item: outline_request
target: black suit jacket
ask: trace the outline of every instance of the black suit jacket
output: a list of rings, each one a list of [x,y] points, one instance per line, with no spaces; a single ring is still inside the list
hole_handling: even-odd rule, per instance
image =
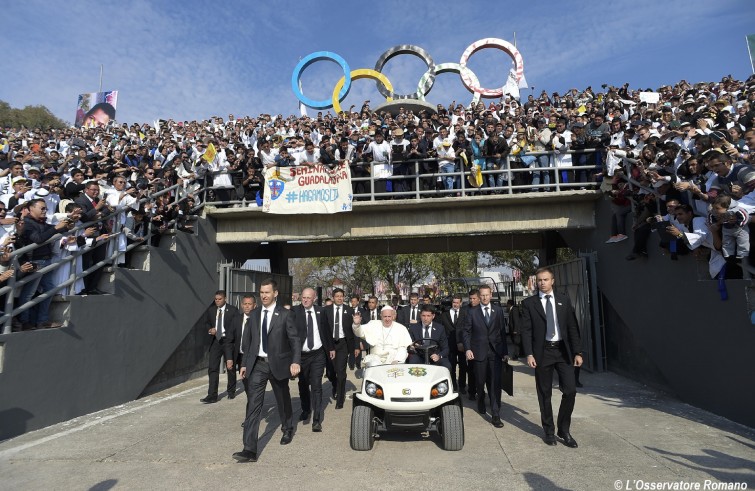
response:
[[[76,198],[74,202],[79,205],[82,209],[81,221],[85,223],[89,222],[93,222],[99,220],[100,216],[100,212],[94,207],[86,194],[82,194]]]
[[[239,367],[241,366],[240,351],[241,346],[244,332],[243,326],[244,318],[244,313],[240,310],[239,310],[234,323],[235,331],[235,340],[233,348],[234,350],[234,360],[238,360]],[[246,329],[248,330],[251,322],[251,317],[247,324]],[[250,316],[252,315],[250,312]]]
[[[490,325],[486,324],[481,303],[478,306],[467,310],[462,328],[463,340],[465,350],[471,350],[474,355],[474,359],[478,361],[485,361],[489,355],[494,354],[502,358],[509,354],[505,340],[505,317],[501,307],[491,304]]]
[[[449,349],[447,336],[444,328],[442,324],[433,321],[431,325],[430,338],[438,342],[439,348],[438,354],[443,358],[448,358],[449,354]],[[410,325],[409,332],[413,342],[421,341],[424,337],[424,329],[422,323]]]
[[[363,317],[362,323],[364,324],[368,321],[373,320],[371,316],[372,315],[372,311],[367,308],[364,308],[362,313]],[[374,320],[379,320],[381,319],[380,314],[382,307],[383,306],[378,305],[375,310],[376,310],[376,319]]]
[[[240,325],[237,327],[239,312],[237,308],[227,303],[222,307],[225,311],[223,317],[223,324],[225,335],[225,342],[223,345],[223,350],[226,360],[234,360],[238,351],[236,347],[238,340],[236,334],[240,329]],[[208,330],[215,327],[217,316],[218,308],[214,303],[206,310],[204,324],[207,332]],[[211,340],[210,346],[217,341],[216,336],[210,336]]]
[[[521,325],[520,329],[525,355],[533,355],[538,364],[543,358],[547,326],[546,315],[538,293],[521,301]],[[582,350],[581,339],[577,322],[576,315],[568,296],[553,292],[553,301],[560,335],[565,344],[570,361],[577,354],[581,354]]]
[[[411,312],[412,306],[408,305],[401,308],[397,313],[396,321],[400,323],[408,328],[412,325],[410,321],[411,316]],[[416,318],[417,323],[421,323],[420,315],[421,311],[421,307],[418,303],[417,307]]]
[[[268,312],[268,345],[267,349],[268,361],[273,377],[278,380],[290,379],[290,367],[292,363],[300,364],[302,342],[298,335],[294,320],[296,316],[290,311],[277,304],[275,309],[272,313]],[[251,312],[249,321],[242,342],[244,354],[242,366],[246,368],[248,375],[252,372],[257,360],[261,343],[261,330],[262,306],[258,306]]]
[[[462,315],[462,309],[460,308],[456,318],[455,322],[452,321],[451,315],[452,309],[444,312],[440,315],[440,321],[443,325],[446,331],[446,334],[449,338],[451,334],[456,332],[461,325]],[[461,337],[456,337],[457,342],[461,342]]]
[[[353,325],[353,308],[345,304],[341,304],[342,314],[341,316],[342,322],[341,326],[347,343],[347,348],[351,353],[355,348],[355,338],[352,327]],[[335,336],[333,336],[335,327],[335,311],[336,305],[332,303],[332,305],[324,307],[326,323],[330,331],[333,340],[335,341]]]
[[[351,307],[352,316],[357,311],[361,314],[362,318],[362,323],[366,323],[369,319],[370,321],[369,314],[370,316],[369,310],[363,307],[359,306],[355,308]]]
[[[464,326],[466,317],[469,315],[469,310],[472,308],[470,304],[465,304],[460,308],[459,315],[459,320],[457,320],[456,329],[456,337],[457,343],[459,342],[463,343],[464,337]]]
[[[352,317],[357,312],[359,312],[361,316],[362,320],[362,324],[368,323],[370,319],[370,311],[364,307],[359,306],[356,308],[351,307]],[[355,338],[355,347],[357,346],[362,347],[366,347],[367,345],[366,341]]]
[[[325,318],[324,307],[313,306],[314,314],[313,318],[317,325],[318,330],[323,348],[327,351],[331,351],[335,349],[333,341],[332,333],[328,328]],[[295,323],[298,335],[302,342],[302,350],[306,344],[307,336],[307,317],[306,310],[302,305],[298,305],[292,308],[295,318]]]

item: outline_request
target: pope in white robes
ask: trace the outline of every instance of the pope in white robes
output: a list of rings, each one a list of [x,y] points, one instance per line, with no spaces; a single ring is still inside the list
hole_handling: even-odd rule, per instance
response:
[[[395,321],[396,313],[392,307],[386,305],[381,311],[380,320],[373,320],[361,325],[361,317],[358,312],[354,314],[353,330],[355,335],[364,340],[371,346],[369,355],[363,358],[363,366],[368,367],[386,364],[404,363],[407,357],[407,347],[413,343],[407,328],[403,325]]]

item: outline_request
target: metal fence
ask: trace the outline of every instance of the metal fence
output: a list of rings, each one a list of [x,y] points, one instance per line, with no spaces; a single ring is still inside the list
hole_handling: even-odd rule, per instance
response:
[[[594,254],[582,254],[580,258],[550,266],[553,270],[556,281],[555,289],[559,292],[568,296],[574,308],[579,327],[585,368],[594,371],[605,371],[605,350],[603,341],[602,328],[599,317],[596,270],[596,258]]]
[[[535,191],[556,192],[583,189],[595,189],[599,184],[593,177],[593,173],[602,172],[602,153],[595,149],[581,149],[562,152],[529,152],[513,156],[509,155],[498,169],[481,170],[483,186],[472,185],[470,178],[474,169],[472,164],[465,163],[461,158],[449,159],[433,158],[392,161],[394,172],[401,172],[386,178],[375,178],[374,168],[382,162],[357,162],[351,165],[353,196],[356,201],[374,201],[388,199],[417,199],[445,196],[474,196],[482,194],[510,194]],[[207,205],[224,206],[244,206],[251,203],[238,198],[219,202],[207,194],[220,189],[236,194],[236,188],[205,186],[203,200]],[[558,165],[556,156],[571,155],[573,159],[590,158],[594,161],[587,165]],[[439,170],[430,172],[425,170],[430,167],[439,169],[443,162],[453,162],[454,171],[443,172]],[[530,175],[538,178],[538,183],[528,183]],[[262,186],[256,185],[252,190],[262,191]],[[453,187],[446,188],[445,182],[453,182]],[[385,191],[379,191],[387,185],[393,189]],[[534,161],[527,165],[527,157],[532,157]],[[231,176],[239,176],[241,171],[234,171]],[[365,172],[369,175],[361,177],[356,174]],[[540,166],[539,162],[546,161],[547,165]],[[549,183],[543,182],[547,175]]]
[[[242,297],[247,294],[255,295],[256,299],[259,300],[259,291],[260,283],[266,279],[271,279],[275,280],[278,286],[278,292],[277,303],[283,305],[287,303],[291,303],[293,288],[293,278],[289,275],[277,274],[268,272],[246,269],[234,263],[221,263],[219,266],[219,288],[226,291],[227,300],[230,304],[240,308]]]

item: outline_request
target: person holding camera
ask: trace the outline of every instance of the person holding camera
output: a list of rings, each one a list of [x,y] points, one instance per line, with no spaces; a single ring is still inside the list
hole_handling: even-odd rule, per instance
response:
[[[93,236],[96,238],[101,235],[105,237],[95,241],[101,241],[107,238],[107,230],[101,218],[108,213],[110,209],[105,199],[100,199],[100,185],[95,181],[88,181],[85,185],[84,193],[73,201],[82,208],[81,219],[83,223],[92,222],[98,232]],[[92,249],[82,255],[83,265],[84,271],[106,258],[106,247],[102,245],[95,245]],[[85,286],[85,290],[81,293],[95,295],[105,293],[98,289],[99,281],[102,275],[102,269],[101,267],[88,275],[84,278]]]
[[[568,168],[572,167],[573,163],[571,154],[566,152],[571,149],[572,141],[572,132],[567,129],[567,119],[562,117],[556,120],[555,127],[555,131],[552,131],[550,145],[554,151],[555,167],[561,171],[561,182],[569,182],[566,177],[568,171],[563,168]]]
[[[710,223],[720,223],[722,234],[722,250],[724,257],[735,257],[741,259],[745,258],[749,255],[750,239],[749,230],[747,225],[749,221],[749,215],[743,208],[739,206],[738,202],[727,195],[720,195],[715,198],[711,204],[711,212],[709,216]]]
[[[58,233],[64,233],[73,228],[77,216],[71,215],[60,221],[54,226],[47,223],[47,205],[43,199],[34,199],[29,202],[28,209],[28,214],[23,220],[21,231],[21,244],[25,245],[32,244],[44,244],[30,252],[30,261],[33,266],[33,271],[37,271],[51,264],[53,252],[53,243],[45,244],[44,243]],[[33,307],[20,313],[17,319],[21,322],[23,330],[38,328],[60,327],[60,324],[49,322],[49,308],[52,296],[40,302]],[[53,283],[53,273],[49,272],[39,275],[24,285],[19,296],[19,305],[23,305],[32,299],[38,288],[42,294],[57,286]]]

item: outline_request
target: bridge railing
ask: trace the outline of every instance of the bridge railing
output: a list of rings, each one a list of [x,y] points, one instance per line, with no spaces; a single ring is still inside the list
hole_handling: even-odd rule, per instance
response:
[[[562,166],[556,165],[554,152],[530,152],[525,155],[535,157],[544,156],[548,157],[548,166],[539,167],[535,161],[529,167],[520,161],[518,157],[507,156],[505,167],[481,171],[482,185],[478,187],[472,183],[473,165],[467,164],[457,157],[453,162],[456,170],[449,172],[424,172],[423,166],[430,165],[438,166],[451,160],[434,158],[394,161],[393,166],[401,164],[408,166],[409,172],[381,179],[372,178],[375,162],[369,162],[371,177],[352,177],[353,184],[363,182],[369,185],[369,192],[355,193],[355,199],[376,200],[397,197],[420,199],[424,197],[451,196],[472,196],[482,194],[512,194],[516,192],[547,191],[556,192],[597,186],[591,174],[601,167],[594,164]],[[375,184],[380,181],[390,181],[394,190],[377,193]],[[524,183],[525,174],[538,173],[540,178],[540,184]],[[586,155],[595,152],[594,148],[576,151],[569,151],[564,154]],[[396,186],[401,187],[401,182],[412,187],[408,190],[397,191]],[[453,179],[453,188],[445,188],[446,179]],[[546,174],[549,178],[547,184],[543,182]]]
[[[556,192],[580,189],[596,188],[598,184],[593,178],[593,172],[602,172],[601,161],[587,165],[558,165],[556,157],[562,155],[581,156],[602,155],[595,149],[580,149],[558,153],[553,151],[533,152],[507,157],[505,166],[497,169],[481,170],[483,186],[475,186],[470,179],[473,166],[464,162],[458,157],[453,160],[455,170],[451,172],[424,172],[427,165],[439,169],[440,162],[451,162],[450,159],[433,158],[398,160],[392,162],[394,171],[399,165],[404,167],[403,173],[384,178],[375,178],[374,167],[382,162],[358,162],[352,165],[352,184],[354,199],[360,201],[371,201],[400,198],[419,199],[443,196],[473,196],[483,194],[508,194],[538,191]],[[205,192],[203,202],[208,205],[221,206],[232,206],[249,204],[245,199],[218,200],[211,198],[208,192],[224,188],[236,195],[234,188],[206,186],[201,189]],[[538,175],[539,184],[526,183],[528,174]],[[367,170],[370,176],[360,177],[355,175],[354,168]],[[444,183],[446,179],[453,179],[454,187],[446,190]],[[529,165],[522,163],[522,157],[532,157],[535,161]],[[540,167],[537,160],[544,155],[547,165]],[[378,191],[385,183],[390,183],[391,190]],[[544,184],[546,175],[549,182]]]

